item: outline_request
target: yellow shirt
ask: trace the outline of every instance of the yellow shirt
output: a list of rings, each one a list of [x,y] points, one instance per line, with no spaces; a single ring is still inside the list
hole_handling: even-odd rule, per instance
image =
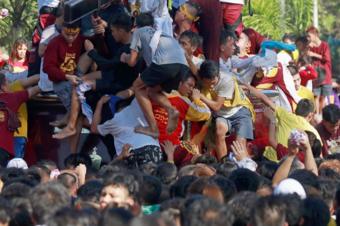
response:
[[[281,107],[277,107],[275,111],[277,122],[277,134],[276,132],[277,142],[279,143],[286,147],[287,147],[288,139],[292,130],[297,129],[314,133],[318,140],[322,143],[321,139],[318,132],[317,131],[306,119],[293,113],[287,111],[283,108]]]
[[[314,99],[314,95],[312,91],[307,88],[303,86],[300,86],[299,90],[297,91],[297,95],[302,99],[306,99],[310,100],[313,104],[315,104]],[[293,102],[292,106],[294,111],[296,110],[297,104]]]
[[[18,132],[15,132],[14,137],[23,137],[27,138],[28,123],[27,121],[28,115],[27,111],[27,107],[26,103],[24,103],[19,107],[18,112],[18,117],[21,123],[21,127],[18,130]],[[10,90],[14,92],[16,91],[20,91],[24,90],[24,88],[19,81],[14,81],[10,86]]]

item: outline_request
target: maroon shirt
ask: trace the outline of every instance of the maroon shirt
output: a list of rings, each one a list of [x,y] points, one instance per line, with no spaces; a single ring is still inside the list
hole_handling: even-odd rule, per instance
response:
[[[219,0],[191,0],[191,2],[197,3],[201,7],[202,13],[200,17],[200,21],[199,32],[203,39],[203,47],[204,53],[206,58],[218,62],[220,53],[219,48],[219,39],[220,35],[223,25],[222,11],[222,7]]]
[[[45,52],[43,69],[45,73],[47,73],[50,80],[54,82],[60,82],[66,80],[65,75],[68,74],[74,75],[80,55],[84,52],[84,44],[85,38],[79,35],[71,45],[67,43],[62,35],[56,37],[49,43]]]
[[[325,85],[326,84],[331,85],[332,83],[332,70],[331,57],[330,50],[329,46],[327,42],[322,41],[320,45],[317,47],[310,47],[310,51],[311,51],[318,54],[322,56],[322,59],[315,58],[313,57],[312,59],[314,68],[318,66],[324,69],[325,71],[325,77],[323,81],[322,80],[321,85]]]
[[[339,146],[340,133],[340,129],[339,129],[333,134],[329,133],[321,122],[321,123],[316,126],[316,130],[317,130],[322,140],[323,145],[322,148],[322,154],[324,157],[328,155],[329,154],[329,150],[331,147],[331,143],[336,143],[337,141]]]
[[[0,111],[0,148],[4,149],[6,151],[11,155],[14,156],[14,133],[9,131],[8,128],[8,113],[4,111]],[[25,89],[24,91],[15,92],[11,93],[0,93],[0,101],[2,101],[6,103],[8,108],[14,112],[18,112],[17,111],[21,104],[27,101],[29,97],[28,93]]]

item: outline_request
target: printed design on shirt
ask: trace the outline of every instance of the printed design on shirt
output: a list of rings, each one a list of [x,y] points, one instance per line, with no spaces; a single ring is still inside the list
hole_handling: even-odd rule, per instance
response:
[[[167,124],[168,118],[168,116],[166,110],[162,108],[157,108],[159,109],[154,109],[154,114],[156,121],[160,124]]]
[[[60,68],[63,72],[67,74],[68,73],[73,74],[77,66],[76,61],[76,54],[74,53],[66,53],[64,61],[60,66]]]
[[[0,111],[0,122],[4,122],[5,120],[5,112],[4,111]]]

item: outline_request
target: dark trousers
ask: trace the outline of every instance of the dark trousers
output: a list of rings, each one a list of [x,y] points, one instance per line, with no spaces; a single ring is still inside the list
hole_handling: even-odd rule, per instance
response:
[[[0,166],[2,167],[6,167],[8,162],[10,159],[10,154],[5,150],[1,148],[0,149]]]

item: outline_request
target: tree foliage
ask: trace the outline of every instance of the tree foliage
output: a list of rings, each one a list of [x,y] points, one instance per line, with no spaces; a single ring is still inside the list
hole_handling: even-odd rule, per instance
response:
[[[37,10],[37,0],[0,0],[0,8],[5,8],[9,10],[9,16],[2,20],[0,20],[0,46],[8,49],[17,38],[22,37],[28,40],[30,39],[34,26],[35,26],[38,13]]]

